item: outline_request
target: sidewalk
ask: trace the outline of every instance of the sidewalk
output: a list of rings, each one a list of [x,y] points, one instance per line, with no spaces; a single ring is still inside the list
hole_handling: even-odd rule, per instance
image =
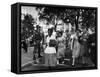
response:
[[[21,66],[23,67],[28,64],[33,62],[33,53],[34,47],[28,47],[28,52],[26,54],[22,48],[21,55]]]

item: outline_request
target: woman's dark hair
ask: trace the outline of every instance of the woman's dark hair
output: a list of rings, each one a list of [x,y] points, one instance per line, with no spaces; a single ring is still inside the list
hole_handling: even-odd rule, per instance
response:
[[[48,30],[48,35],[51,36],[53,32],[53,30],[54,29],[50,28]]]

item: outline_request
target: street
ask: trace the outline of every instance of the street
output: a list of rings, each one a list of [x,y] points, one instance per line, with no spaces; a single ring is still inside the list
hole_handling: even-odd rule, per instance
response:
[[[22,71],[33,70],[41,70],[50,69],[50,68],[45,66],[43,63],[43,57],[42,57],[38,59],[39,61],[40,62],[35,64],[33,60],[33,53],[34,47],[28,47],[28,51],[26,54],[22,48],[22,50],[21,55],[22,53],[21,60],[21,65]],[[80,59],[76,59],[76,61],[75,66],[72,66],[71,53],[69,49],[66,49],[66,57],[63,62],[62,64],[57,64],[54,68],[54,69],[58,69],[67,68],[65,69],[69,68],[73,68],[84,67],[89,67],[93,66],[93,64],[90,58],[89,57],[85,59],[87,60],[85,60],[87,64],[83,65],[81,59],[79,58]]]

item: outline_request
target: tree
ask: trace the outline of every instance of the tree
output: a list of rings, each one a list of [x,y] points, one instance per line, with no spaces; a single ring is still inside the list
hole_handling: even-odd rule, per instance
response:
[[[95,25],[95,10],[94,9],[90,9],[78,8],[72,8],[58,7],[37,7],[37,10],[39,10],[39,16],[40,14],[39,19],[41,20],[42,19],[46,19],[47,21],[56,25],[55,21],[58,19],[62,19],[65,23],[69,22],[66,20],[70,20],[69,21],[72,25],[75,24],[77,30],[79,26],[79,23],[82,23],[82,26],[87,27],[89,27]],[[81,22],[80,20],[81,17]]]
[[[21,20],[21,33],[22,37],[20,37],[24,40],[32,35],[33,33],[34,28],[33,25],[35,22],[33,18],[30,14],[26,14],[25,16],[24,14],[24,20]]]
[[[83,21],[82,22],[83,26],[87,26],[87,28],[96,26],[95,22],[97,21],[95,21],[96,17],[95,19],[96,10],[91,9],[87,9],[83,11],[82,16]]]

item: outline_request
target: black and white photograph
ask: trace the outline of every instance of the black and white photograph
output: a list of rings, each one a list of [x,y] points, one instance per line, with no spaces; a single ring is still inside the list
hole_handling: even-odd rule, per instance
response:
[[[21,71],[25,71],[42,70],[55,70],[66,69],[66,70],[70,68],[71,69],[86,68],[93,67],[93,68],[97,67],[97,9],[93,8],[83,7],[75,7],[51,6],[31,6],[23,5],[25,6],[21,6],[21,18],[20,16],[21,22],[21,65]]]

